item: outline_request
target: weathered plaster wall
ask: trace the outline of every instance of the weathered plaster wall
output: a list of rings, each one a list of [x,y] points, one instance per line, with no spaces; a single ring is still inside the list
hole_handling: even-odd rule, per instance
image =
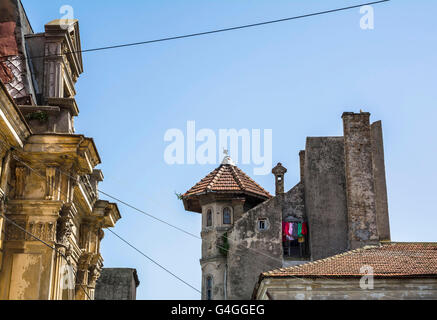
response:
[[[24,246],[10,242],[5,242],[5,251],[8,253],[4,255],[3,269],[0,275],[0,300],[46,300],[50,299],[50,283],[53,255],[53,251],[45,246],[41,243],[32,241],[27,241]],[[10,224],[9,228],[14,228]]]
[[[226,298],[225,291],[225,275],[226,265],[227,261],[225,256],[217,255],[217,256],[201,260],[202,278],[202,299],[207,300],[207,278],[212,276],[212,294],[211,296],[212,300],[222,300]]]
[[[249,299],[258,276],[262,272],[283,266],[282,229],[282,224],[283,218],[290,216],[301,219],[305,219],[304,188],[303,183],[299,183],[286,193],[280,194],[272,199],[268,200],[243,214],[241,218],[235,222],[234,226],[230,235],[230,249],[228,257],[228,298],[233,299]],[[263,231],[258,230],[258,223],[259,219],[267,219],[268,229]]]
[[[228,299],[250,299],[255,284],[260,273],[282,267],[282,237],[281,233],[282,225],[282,214],[283,196],[280,195],[265,202],[246,212],[239,220],[235,222],[230,238],[230,249],[228,255]],[[267,219],[268,230],[258,230],[258,219]]]
[[[304,183],[300,182],[290,190],[283,195],[283,202],[282,215],[283,219],[290,216],[300,219],[306,219],[305,207],[304,188]]]
[[[214,198],[210,198],[212,202],[202,205],[202,230],[201,234],[202,240],[202,253],[200,262],[202,271],[202,298],[207,299],[206,290],[206,280],[208,276],[212,277],[212,300],[225,299],[225,284],[226,256],[222,254],[220,248],[223,248],[223,237],[227,231],[231,228],[231,225],[223,225],[223,212],[224,208],[229,208],[231,211],[231,221],[232,223],[235,214],[235,210],[232,199],[224,200],[218,200]],[[212,225],[207,227],[207,214],[208,210],[211,210],[212,216]]]
[[[310,249],[312,261],[330,256],[346,250],[348,246],[347,235],[347,209],[345,189],[344,160],[343,137],[322,137],[320,138],[307,138],[305,157],[305,204],[308,221]]]
[[[422,279],[374,279],[374,289],[364,290],[360,288],[360,278],[347,279],[345,278],[337,279],[313,279],[307,278],[303,279],[295,278],[276,279],[272,278],[267,278],[262,281],[256,298],[260,300],[268,300],[269,296],[274,300],[400,300],[423,299],[432,300],[437,299],[437,279],[426,278]]]

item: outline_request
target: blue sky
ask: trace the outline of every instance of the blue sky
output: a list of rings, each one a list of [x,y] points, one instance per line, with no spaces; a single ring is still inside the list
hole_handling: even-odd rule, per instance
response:
[[[392,241],[437,241],[435,195],[436,165],[437,69],[436,19],[437,3],[427,0],[393,0],[387,4],[375,5],[375,30],[361,30],[359,9],[255,28],[143,46],[84,54],[84,71],[77,84],[80,115],[76,120],[76,131],[94,138],[103,161],[101,168],[105,176],[101,189],[146,211],[196,234],[200,233],[200,215],[186,212],[174,192],[184,192],[213,169],[213,165],[168,166],[163,159],[165,147],[164,134],[170,127],[185,130],[187,120],[195,120],[198,128],[273,129],[273,163],[280,161],[288,168],[285,184],[288,190],[299,181],[298,152],[304,148],[306,136],[342,136],[341,112],[363,110],[371,112],[373,121],[382,120],[383,124]],[[61,17],[60,6],[67,4],[73,6],[75,18],[80,20],[82,49],[146,40],[287,17],[362,3],[358,1],[226,0],[144,1],[22,0],[35,31],[41,32],[45,23]],[[200,241],[152,220],[120,204],[123,219],[116,226],[115,231],[193,285],[200,288]],[[135,267],[138,271],[141,283],[138,292],[138,299],[200,299],[199,294],[156,267],[106,231],[101,247],[106,267]],[[272,193],[274,189],[273,176],[256,176],[255,180]],[[252,166],[241,165],[242,169],[252,176]]]

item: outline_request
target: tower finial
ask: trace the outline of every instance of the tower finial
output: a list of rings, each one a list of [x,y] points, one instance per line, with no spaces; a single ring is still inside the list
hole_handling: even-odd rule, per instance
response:
[[[233,161],[229,155],[229,150],[227,149],[223,149],[223,154],[225,155],[223,161],[222,160],[222,165],[230,165],[235,166],[234,162]]]

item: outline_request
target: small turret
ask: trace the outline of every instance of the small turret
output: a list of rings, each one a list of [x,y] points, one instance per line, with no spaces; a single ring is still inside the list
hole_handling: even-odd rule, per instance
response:
[[[275,176],[275,183],[276,189],[275,187],[276,193],[276,195],[283,194],[284,192],[284,175],[287,171],[288,170],[284,167],[283,167],[281,163],[278,163],[277,166],[272,169],[272,172]]]

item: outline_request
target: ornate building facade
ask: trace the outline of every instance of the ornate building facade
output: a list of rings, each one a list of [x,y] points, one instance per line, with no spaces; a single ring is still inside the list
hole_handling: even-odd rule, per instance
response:
[[[100,243],[104,235],[104,228],[114,227],[120,215],[116,204],[98,198],[98,185],[103,179],[103,174],[96,167],[101,161],[93,139],[75,133],[74,119],[80,113],[75,98],[75,84],[83,70],[78,20],[55,20],[45,25],[45,33],[34,33],[20,1],[16,0],[0,0],[0,11],[0,160],[0,300],[16,299],[49,300],[69,299],[86,300],[93,299],[96,282],[103,267],[103,259],[100,254]]]

